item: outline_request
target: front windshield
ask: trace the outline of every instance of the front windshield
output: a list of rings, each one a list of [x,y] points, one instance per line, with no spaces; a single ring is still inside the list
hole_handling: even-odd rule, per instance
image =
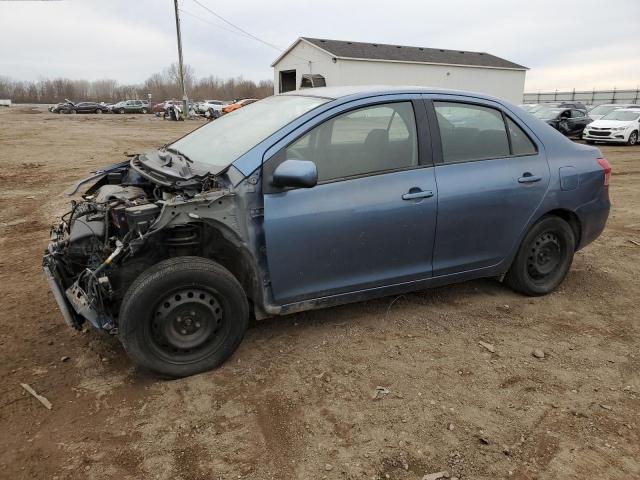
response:
[[[530,112],[530,113],[537,118],[543,120],[550,120],[556,118],[563,109],[561,109],[544,107]]]
[[[601,118],[601,120],[606,120],[629,121],[633,121],[637,120],[640,116],[640,112],[635,112],[620,110],[614,110]]]
[[[322,98],[307,96],[273,96],[251,104],[225,115],[198,129],[168,146],[182,153],[191,160],[217,167],[225,167],[278,130],[292,121],[329,100]]]
[[[613,105],[600,105],[593,108],[590,112],[589,110],[589,115],[605,115],[621,107]]]

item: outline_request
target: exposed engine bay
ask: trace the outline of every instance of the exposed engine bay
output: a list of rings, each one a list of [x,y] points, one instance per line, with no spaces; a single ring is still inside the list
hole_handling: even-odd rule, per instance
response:
[[[185,255],[231,257],[229,236],[244,237],[239,226],[234,191],[226,176],[200,171],[178,152],[158,151],[134,156],[128,161],[105,168],[89,179],[96,181],[79,200],[73,200],[69,211],[62,216],[62,221],[51,228],[51,239],[43,259],[43,266],[51,288],[67,323],[78,330],[87,319],[95,327],[113,334],[118,332],[118,310],[127,289],[142,272],[162,259]]]

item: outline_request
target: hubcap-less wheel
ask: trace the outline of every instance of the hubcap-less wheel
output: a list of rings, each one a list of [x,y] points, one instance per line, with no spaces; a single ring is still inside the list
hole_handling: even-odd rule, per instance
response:
[[[560,264],[563,257],[563,249],[559,238],[553,233],[547,232],[538,236],[532,245],[527,264],[527,272],[531,279],[535,281],[545,281],[549,275],[553,274]]]
[[[173,363],[181,363],[197,361],[207,356],[218,349],[228,330],[228,322],[224,322],[224,313],[219,301],[213,293],[201,288],[188,288],[173,292],[160,301],[154,310],[150,324],[149,339],[157,354],[166,360]]]
[[[513,261],[505,277],[505,282],[514,290],[527,295],[536,296],[547,294],[553,291],[561,283],[568,273],[572,262],[576,244],[576,232],[566,220],[553,215],[549,215],[542,218],[531,227],[523,239],[517,254]]]

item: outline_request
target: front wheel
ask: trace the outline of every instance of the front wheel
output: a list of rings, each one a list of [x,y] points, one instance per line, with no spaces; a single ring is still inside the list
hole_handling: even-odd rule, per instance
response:
[[[145,108],[142,108],[141,112],[143,113],[141,114],[147,114],[148,112],[149,111]]]
[[[124,114],[125,113],[125,109],[123,108],[121,108],[117,111],[121,114]]]
[[[531,296],[538,296],[547,294],[556,289],[566,276],[571,266],[575,249],[575,235],[570,225],[561,218],[554,216],[548,216],[543,218],[531,228],[526,235],[512,264],[505,278],[505,282],[515,291]]]
[[[101,114],[103,113],[102,110],[103,109],[96,109],[95,113],[97,114]]]
[[[217,263],[200,257],[177,257],[159,263],[142,273],[129,288],[121,306],[119,319],[120,339],[125,349],[134,362],[160,374],[172,377],[184,377],[212,369],[222,364],[235,350],[241,341],[248,326],[249,312],[248,302],[242,287],[229,271]]]
[[[633,131],[630,135],[628,140],[627,141],[627,145],[632,146],[637,144],[638,142],[638,133],[637,131]]]

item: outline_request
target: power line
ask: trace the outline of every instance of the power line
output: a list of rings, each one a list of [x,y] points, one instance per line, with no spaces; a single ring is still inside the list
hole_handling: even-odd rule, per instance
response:
[[[252,38],[235,30],[226,27],[219,24],[208,21],[197,15],[183,9],[184,8],[179,8],[180,12],[184,13],[202,22],[212,26],[216,27],[244,38],[252,39]]]
[[[191,0],[195,3],[219,19],[251,38],[281,52],[285,51],[282,48],[268,42],[254,35],[240,27],[236,25],[222,16],[215,12],[205,5],[198,0]]]
[[[204,22],[235,34],[237,34],[259,42],[276,50],[283,54],[286,50],[268,42],[245,30],[232,22],[228,20],[205,5],[198,0],[191,0],[195,3],[217,18],[236,29],[238,31],[234,31],[217,24],[212,23],[205,20],[192,13],[180,10]],[[294,57],[309,63],[315,63],[311,60],[291,53],[289,54]]]

